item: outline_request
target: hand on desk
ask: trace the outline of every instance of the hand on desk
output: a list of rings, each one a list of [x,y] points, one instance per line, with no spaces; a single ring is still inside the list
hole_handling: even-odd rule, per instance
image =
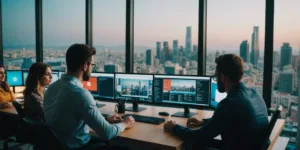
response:
[[[0,108],[9,108],[13,106],[8,102],[4,102],[6,103],[0,104]]]
[[[189,118],[187,121],[187,127],[192,128],[196,128],[201,126],[205,123],[204,122],[203,120],[199,120],[193,117],[194,118]]]
[[[174,127],[176,124],[176,122],[171,120],[169,121],[167,121],[164,125],[164,129],[167,131],[172,132]]]
[[[107,121],[110,123],[117,123],[122,121],[123,119],[117,114],[114,115],[109,117],[108,116]]]
[[[135,122],[134,118],[131,116],[130,116],[126,118],[122,121],[126,126],[126,128],[130,128],[133,127],[133,126]]]

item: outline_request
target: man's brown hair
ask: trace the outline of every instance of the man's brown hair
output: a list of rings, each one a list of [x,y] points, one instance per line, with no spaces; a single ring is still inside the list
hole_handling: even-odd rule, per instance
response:
[[[67,51],[66,56],[66,58],[67,70],[71,72],[75,72],[79,70],[81,66],[85,64],[86,63],[90,63],[91,61],[92,56],[96,54],[96,49],[85,44],[72,44]]]
[[[216,58],[215,60],[216,66],[217,64],[216,69],[219,76],[222,73],[226,76],[233,82],[238,82],[242,79],[244,71],[244,63],[242,59],[242,58],[234,54],[225,54]]]

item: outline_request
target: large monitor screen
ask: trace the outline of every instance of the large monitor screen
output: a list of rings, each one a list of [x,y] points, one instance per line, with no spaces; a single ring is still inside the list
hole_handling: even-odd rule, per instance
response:
[[[97,81],[98,89],[97,93],[94,93],[94,95],[100,98],[107,99],[114,99],[114,89],[115,91],[114,84],[114,74],[106,73],[92,73],[91,76],[93,77],[97,77]],[[93,95],[93,92],[92,93]]]
[[[91,78],[87,81],[82,81],[83,85],[84,88],[90,91],[97,92],[98,91],[97,78],[98,77],[89,77]]]
[[[155,102],[160,103],[181,104],[186,105],[207,106],[209,105],[209,97],[210,81],[210,77],[188,76],[178,76],[154,75],[154,98]]]
[[[135,100],[147,102],[152,102],[152,89],[153,75],[132,74],[131,74],[117,74],[115,75],[116,93],[116,99],[125,100]]]
[[[212,79],[211,80],[211,99],[210,103],[211,107],[216,108],[217,108],[217,106],[221,100],[224,100],[222,99],[226,98],[227,94],[225,93],[220,93],[218,90],[217,82]]]
[[[23,86],[23,82],[22,71],[20,70],[16,71],[8,70],[10,71],[6,71],[7,81],[10,86]]]

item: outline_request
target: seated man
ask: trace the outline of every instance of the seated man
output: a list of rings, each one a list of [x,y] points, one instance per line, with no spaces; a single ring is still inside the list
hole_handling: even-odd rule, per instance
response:
[[[89,127],[93,129],[98,134],[102,140],[109,140],[117,136],[125,130],[123,129],[132,127],[134,123],[134,119],[131,117],[122,120],[120,116],[115,115],[107,119],[108,121],[102,116],[91,93],[87,90],[83,88],[82,81],[88,81],[90,77],[93,67],[95,66],[94,61],[94,56],[96,52],[94,48],[84,44],[74,44],[68,49],[66,54],[67,74],[63,75],[61,79],[51,85],[46,92],[44,100],[44,114],[46,123],[52,128],[57,135],[60,141],[69,149],[90,149],[91,147],[96,148],[95,145],[91,146],[90,140]]]
[[[225,54],[215,59],[216,65],[216,69],[215,74],[219,92],[227,92],[227,97],[219,103],[218,107],[211,118],[207,120],[198,120],[194,118],[188,120],[187,125],[189,127],[202,127],[198,129],[194,129],[186,128],[176,124],[174,121],[168,121],[164,126],[165,130],[172,132],[186,142],[192,143],[195,149],[201,149],[201,147],[206,147],[208,143],[211,143],[216,136],[221,135],[222,139],[222,143],[219,149],[242,150],[253,150],[260,149],[264,143],[264,136],[267,130],[268,124],[267,108],[263,99],[256,91],[247,87],[241,82],[244,71],[244,66],[243,61],[240,57],[233,54]]]

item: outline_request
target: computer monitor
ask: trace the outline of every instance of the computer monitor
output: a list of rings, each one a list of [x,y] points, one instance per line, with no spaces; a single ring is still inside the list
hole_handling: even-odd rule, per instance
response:
[[[220,93],[218,90],[217,82],[212,79],[214,78],[211,78],[211,91],[210,98],[211,96],[210,101],[210,106],[215,109],[217,108],[217,106],[221,100],[222,101],[225,97],[226,99],[227,94],[225,93]]]
[[[132,101],[132,102],[137,104],[137,102],[144,102],[148,103],[152,102],[152,91],[153,75],[139,74],[124,74],[116,73],[115,78],[116,99],[119,100],[127,100]],[[131,111],[141,111],[145,109],[146,108],[136,108],[128,107],[130,108],[126,108],[126,110]]]
[[[189,112],[188,106],[193,106],[195,107],[200,106],[209,106],[209,99],[210,81],[210,77],[192,76],[187,76],[165,75],[154,75],[154,101],[155,103],[159,103],[175,105],[180,105],[184,106],[185,110],[184,112],[178,112],[172,115],[172,116],[179,117],[189,117],[187,118],[194,116],[196,113]]]
[[[52,71],[51,76],[52,74],[52,79],[51,84],[58,80],[59,78],[59,72],[57,71]]]
[[[97,91],[95,93],[91,91],[93,95],[102,99],[107,100],[113,100],[114,98],[114,89],[115,91],[114,84],[114,74],[110,73],[93,73],[92,72],[91,77],[97,77]]]
[[[63,71],[59,71],[58,78],[60,79],[62,76],[63,75],[66,73]]]
[[[23,84],[25,87],[26,80],[28,75],[28,71],[27,70],[23,70]]]
[[[84,88],[90,91],[90,92],[94,92],[97,93],[98,92],[97,77],[89,77],[91,78],[87,81],[82,81],[83,87]]]
[[[23,86],[23,80],[22,71],[20,70],[7,70],[6,72],[6,76],[8,84],[11,86]]]

